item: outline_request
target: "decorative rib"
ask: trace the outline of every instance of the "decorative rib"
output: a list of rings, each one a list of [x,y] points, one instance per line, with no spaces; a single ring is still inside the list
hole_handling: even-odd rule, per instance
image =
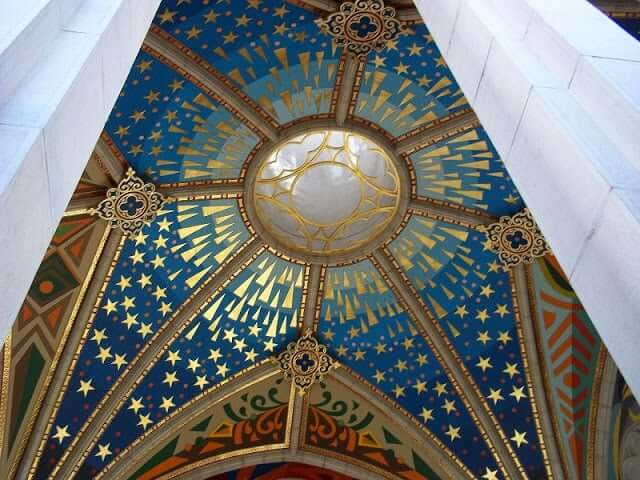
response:
[[[400,136],[396,140],[396,150],[399,155],[408,155],[428,146],[435,144],[447,139],[458,135],[479,126],[479,121],[474,112],[470,109],[466,109],[454,114],[438,119],[431,123]]]
[[[343,125],[349,113],[354,93],[354,89],[357,85],[356,80],[360,69],[361,61],[344,51],[339,70],[341,74],[338,84],[338,89],[335,110],[337,125]]]
[[[424,445],[426,457],[433,461],[429,462],[431,467],[438,470],[442,479],[463,478],[474,478],[470,471],[465,471],[445,453],[442,447],[425,439],[425,434],[422,427],[416,421],[412,421],[411,417],[403,415],[396,409],[391,407],[382,399],[384,395],[369,384],[361,379],[344,367],[331,370],[328,376],[341,383],[360,396],[367,399],[396,425],[409,434],[415,441]]]
[[[445,335],[428,312],[427,307],[420,302],[411,285],[401,272],[396,268],[390,254],[383,248],[375,251],[373,256],[378,266],[395,287],[395,291],[405,303],[415,319],[419,322],[442,359],[445,367],[451,372],[464,394],[479,422],[486,433],[496,453],[499,466],[503,469],[507,478],[526,478],[523,470],[512,451],[504,434],[499,428],[496,421],[492,419],[489,408],[481,397],[477,393],[476,388],[464,370],[462,363],[445,342]]]
[[[248,97],[241,95],[233,88],[230,80],[223,81],[223,75],[218,72],[212,73],[213,69],[191,52],[186,54],[187,47],[180,47],[164,38],[153,26],[145,40],[143,47],[164,57],[177,66],[187,72],[205,87],[230,109],[251,126],[255,128],[266,137],[274,141],[278,140],[278,132],[275,120],[264,118],[268,115],[251,102],[248,101]]]
[[[464,226],[468,228],[476,228],[483,225],[488,225],[497,221],[497,218],[480,211],[466,207],[426,197],[416,197],[409,203],[409,209],[434,219]]]
[[[262,243],[258,238],[253,238],[226,263],[219,267],[209,280],[185,302],[172,318],[164,324],[162,329],[157,332],[155,336],[139,353],[129,366],[126,372],[116,381],[111,389],[98,405],[92,418],[85,423],[75,439],[68,447],[52,474],[61,478],[71,478],[80,464],[89,453],[102,433],[110,423],[110,415],[117,412],[128,396],[138,383],[153,366],[157,355],[167,343],[171,341],[173,336],[180,332],[182,327],[205,306],[207,301],[229,280],[240,266],[264,248]]]
[[[323,287],[324,279],[326,271],[326,267],[314,264],[309,267],[309,280],[307,284],[307,289],[304,301],[304,313],[302,327],[303,331],[310,328],[316,331],[317,321],[322,294],[321,290]]]
[[[127,168],[126,160],[123,158],[118,158],[109,144],[110,140],[106,134],[102,134],[95,147],[94,152],[97,156],[99,165],[105,169],[116,185],[122,180]]]
[[[290,3],[306,8],[314,9],[329,13],[335,12],[338,8],[339,2],[332,0],[286,0]]]
[[[157,186],[157,191],[166,197],[170,197],[189,200],[205,198],[227,198],[242,195],[244,188],[242,181],[233,180],[229,181],[225,180],[224,181],[206,182],[183,182],[171,184],[162,184]]]
[[[16,457],[16,461],[8,473],[7,478],[30,478],[29,471],[35,471],[40,457],[37,452],[43,449],[48,438],[47,433],[50,427],[49,420],[54,421],[54,409],[57,409],[61,401],[66,376],[84,331],[83,327],[71,329],[51,382],[47,389],[48,393],[47,398],[41,404],[41,411],[36,415],[37,419],[27,443],[21,456]],[[101,254],[80,309],[73,325],[81,326],[87,323],[102,292],[103,286],[110,272],[114,259],[123,240],[123,233],[119,230],[112,230]]]
[[[297,393],[297,389],[292,382],[289,406],[289,415],[287,429],[288,448],[293,452],[298,450],[303,442],[302,434],[304,431],[304,423],[307,417],[306,413],[308,406],[308,396],[302,396]]]
[[[522,356],[528,363],[527,372],[533,385],[528,388],[533,391],[540,420],[543,437],[546,447],[543,451],[546,461],[551,469],[550,478],[562,480],[566,477],[567,468],[563,463],[556,443],[549,409],[544,396],[545,387],[542,376],[543,368],[539,359],[533,323],[534,319],[529,297],[529,286],[525,266],[521,264],[513,269],[511,277],[517,301],[519,323],[522,329],[522,336],[525,344]],[[541,396],[538,392],[542,392]]]

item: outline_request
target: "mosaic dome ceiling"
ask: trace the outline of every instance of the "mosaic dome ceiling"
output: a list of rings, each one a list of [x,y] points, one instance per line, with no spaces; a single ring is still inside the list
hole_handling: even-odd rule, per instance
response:
[[[2,478],[150,479],[161,478],[235,478],[235,470],[250,478],[277,478],[278,473],[316,478],[506,479],[577,478],[594,469],[595,421],[607,353],[509,177],[497,153],[410,2],[363,0],[352,2],[251,0],[164,0],[4,347],[3,415],[4,419]]]

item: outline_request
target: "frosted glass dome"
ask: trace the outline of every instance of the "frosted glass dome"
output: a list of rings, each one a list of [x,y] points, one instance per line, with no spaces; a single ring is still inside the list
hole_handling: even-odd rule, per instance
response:
[[[302,253],[326,255],[349,252],[376,238],[390,223],[397,211],[400,197],[398,173],[394,164],[385,151],[373,141],[358,134],[336,130],[325,130],[305,133],[293,138],[281,145],[265,159],[258,169],[253,192],[254,209],[263,228],[288,247]]]

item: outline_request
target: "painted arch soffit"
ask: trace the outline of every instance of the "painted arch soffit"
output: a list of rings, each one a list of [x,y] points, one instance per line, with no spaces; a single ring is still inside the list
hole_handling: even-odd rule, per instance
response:
[[[117,456],[99,473],[98,478],[178,478],[203,468],[239,456],[290,450],[295,434],[299,456],[292,450],[293,457],[302,460],[307,453],[330,459],[324,465],[331,469],[332,461],[338,465],[346,463],[363,471],[369,470],[379,478],[396,478],[389,471],[422,478],[447,478],[443,472],[458,471],[457,475],[472,477],[439,453],[440,446],[432,442],[427,450],[419,428],[413,427],[402,429],[384,413],[385,405],[373,399],[357,395],[344,382],[358,382],[348,372],[330,373],[324,381],[313,385],[304,401],[296,402],[297,391],[274,364],[267,363],[251,369],[235,383],[229,383],[188,405],[184,410],[175,412],[164,421],[166,425],[150,428],[143,438]],[[299,407],[302,413],[302,428],[297,435],[291,424]],[[129,458],[140,459],[132,463]]]
[[[389,403],[378,396],[371,396],[372,387],[345,368],[340,368],[329,374],[326,380],[314,386],[305,400],[300,445],[302,451],[322,454],[330,458],[364,465],[374,473],[384,477],[393,472],[396,476],[420,479],[457,478],[473,478],[471,472],[461,463],[453,461],[454,457],[432,434],[425,438],[425,432],[420,425],[411,422],[408,416],[399,412],[390,415],[388,411]]]
[[[408,19],[405,2],[393,2],[400,24],[384,42],[376,41],[380,0],[360,0],[342,17],[333,17],[360,47],[354,50],[322,23],[332,14],[301,1],[255,0],[239,1],[165,0],[159,10],[22,309],[4,351],[3,414],[2,473],[40,478],[130,478],[156,478],[188,465],[206,465],[218,459],[288,448],[353,460],[371,472],[405,471],[417,478],[442,478],[448,467],[469,478],[551,478],[550,450],[561,445],[563,473],[583,471],[589,437],[582,434],[592,420],[581,420],[581,392],[600,381],[595,369],[599,339],[573,300],[558,297],[557,287],[543,282],[554,275],[539,258],[529,267],[503,265],[499,249],[487,237],[485,229],[517,217],[526,208],[486,133],[479,124],[424,24]],[[91,213],[125,176],[129,166],[141,184],[153,185],[162,199],[152,221],[123,233]],[[309,330],[339,367],[302,397],[294,394],[271,360]],[[590,354],[561,374],[548,374],[558,361],[549,311],[561,322],[567,314]],[[277,227],[321,243],[300,247],[269,233]],[[278,217],[253,201],[259,181],[263,180]],[[293,149],[291,140],[320,129],[325,142]],[[122,196],[123,213],[136,217],[145,197]],[[513,234],[501,247],[528,250],[526,229]],[[543,356],[546,383],[536,381],[534,354]],[[559,418],[565,406],[548,393],[561,390],[574,412]],[[345,214],[330,206],[332,197],[357,206]],[[537,344],[526,338],[523,323],[533,316]],[[135,450],[143,459],[134,470],[122,460]],[[549,429],[541,417],[548,407],[557,418]],[[361,241],[357,249],[333,246],[343,239]],[[323,169],[324,183],[306,181]],[[527,270],[529,282],[517,283],[521,269]],[[350,393],[344,377],[360,389]],[[349,134],[367,139],[352,143]],[[185,428],[169,431],[179,420]]]
[[[248,370],[247,374],[223,385],[180,410],[176,410],[164,420],[165,426],[151,426],[144,436],[112,459],[98,477],[109,479],[111,475],[121,478],[152,479],[157,478],[178,478],[205,463],[216,463],[245,454],[289,449],[291,424],[293,412],[290,397],[295,393],[290,382],[285,380],[274,365],[262,364]],[[91,474],[93,469],[91,458],[84,467]],[[134,457],[140,459],[132,464],[128,459]]]
[[[9,477],[10,467],[19,461],[29,437],[35,420],[39,415],[55,370],[61,361],[61,351],[81,314],[81,307],[101,256],[110,254],[104,250],[110,234],[107,225],[85,212],[64,217],[58,226],[3,348],[3,375],[0,405],[3,420],[0,447],[2,458],[0,465],[0,476]],[[87,198],[100,197],[114,184],[114,180],[98,155],[93,154],[73,195],[73,201],[82,202]]]
[[[545,374],[545,394],[548,399],[551,419],[554,424],[554,433],[558,440],[559,450],[563,456],[567,476],[597,478],[593,456],[598,434],[595,429],[600,420],[599,415],[606,415],[605,410],[599,407],[601,387],[607,382],[604,378],[605,362],[608,354],[595,329],[553,254],[536,260],[528,269],[527,275],[535,314],[536,340]]]

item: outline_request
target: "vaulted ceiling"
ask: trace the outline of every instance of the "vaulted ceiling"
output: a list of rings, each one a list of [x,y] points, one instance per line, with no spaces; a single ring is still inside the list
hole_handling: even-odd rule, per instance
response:
[[[319,24],[339,7],[332,1],[226,0],[164,0],[3,349],[1,478],[206,478],[254,465],[245,474],[266,479],[272,470],[298,475],[299,463],[310,465],[307,478],[520,478],[581,478],[595,466],[597,407],[607,354],[553,255],[544,249],[524,262],[506,260],[489,235],[490,228],[526,210],[522,199],[426,28],[409,1],[394,1],[402,31],[369,54],[353,55]],[[268,234],[271,219],[257,214],[253,192],[256,166],[294,136],[320,129],[353,132],[373,140],[397,165],[401,200],[390,227],[356,252],[316,257],[283,245]],[[150,222],[130,236],[92,211],[123,178],[128,167],[166,199]],[[304,394],[273,360],[306,331],[325,346],[335,366]]]

